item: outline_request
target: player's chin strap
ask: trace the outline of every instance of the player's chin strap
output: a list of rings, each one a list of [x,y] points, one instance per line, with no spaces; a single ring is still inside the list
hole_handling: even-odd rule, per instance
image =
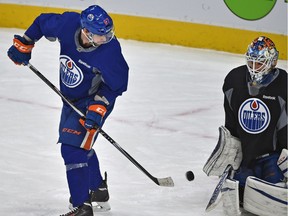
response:
[[[155,183],[160,186],[173,187],[174,183],[171,177],[161,178],[157,178],[153,176],[144,168],[130,155],[115,141],[105,132],[101,129],[103,128],[97,128],[98,132],[103,135],[104,139],[105,138],[115,147],[127,158],[140,170]],[[84,113],[80,111],[77,107],[75,107],[73,103],[64,96],[59,89],[52,84],[42,73],[35,68],[32,64],[28,63],[27,66],[43,81],[71,107],[75,112],[79,114],[80,117],[85,119],[86,117]]]
[[[93,39],[93,35],[89,35],[91,34],[85,32],[84,29],[81,29],[81,32],[86,38],[93,47],[98,47],[99,45],[95,43]]]

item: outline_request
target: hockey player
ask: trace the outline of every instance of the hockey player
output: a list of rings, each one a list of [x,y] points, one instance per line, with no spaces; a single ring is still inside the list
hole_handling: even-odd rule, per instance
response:
[[[225,182],[222,191],[222,198],[225,215],[241,215],[240,209],[244,204],[244,209],[257,215],[284,215],[283,213],[287,212],[287,186],[281,182],[285,181],[283,174],[287,177],[287,71],[276,67],[278,56],[278,52],[273,41],[262,35],[251,42],[246,53],[246,64],[236,68],[229,72],[225,79],[223,87],[224,96],[225,126],[220,127],[220,135],[218,144],[202,170],[208,175],[215,175],[220,176],[229,164],[235,170]]]
[[[74,12],[65,12],[62,14],[56,14],[52,13],[42,14],[35,19],[33,23],[25,32],[23,36],[14,35],[13,45],[8,51],[8,55],[15,64],[23,65],[27,65],[31,57],[31,52],[35,42],[39,40],[44,36],[51,41],[59,40],[60,46],[60,91],[78,108],[86,114],[86,119],[79,119],[79,115],[75,113],[64,101],[59,128],[59,143],[61,143],[61,152],[66,168],[67,180],[70,193],[70,200],[74,207],[71,212],[63,215],[70,216],[93,216],[93,209],[91,203],[97,202],[98,205],[106,210],[110,209],[108,202],[109,196],[106,179],[103,180],[99,167],[99,164],[96,152],[91,148],[97,136],[97,127],[101,127],[113,109],[117,97],[121,95],[127,88],[129,68],[122,54],[119,42],[114,35],[114,26],[111,17],[100,6],[94,5],[82,11],[81,14]]]

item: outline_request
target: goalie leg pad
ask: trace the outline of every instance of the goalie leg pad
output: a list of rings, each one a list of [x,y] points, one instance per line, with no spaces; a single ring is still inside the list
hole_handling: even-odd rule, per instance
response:
[[[286,179],[288,178],[288,158],[287,160],[288,156],[288,151],[287,149],[283,149],[281,153],[277,162],[277,164],[281,170]]]
[[[232,136],[229,130],[223,126],[219,127],[219,139],[217,144],[214,150],[209,158],[205,164],[203,168],[203,171],[209,176],[220,176],[224,171],[229,164],[232,165],[233,169],[236,170],[238,169],[242,160],[242,152],[241,143],[238,138]]]
[[[228,179],[226,179],[222,189],[221,189],[223,205],[223,209],[224,215],[229,216],[236,216],[241,215],[240,207],[239,206],[239,182],[234,180]]]
[[[244,209],[254,214],[264,216],[282,216],[287,214],[288,210],[288,191],[287,187],[285,187],[270,183],[255,177],[249,176],[246,182],[244,194]]]

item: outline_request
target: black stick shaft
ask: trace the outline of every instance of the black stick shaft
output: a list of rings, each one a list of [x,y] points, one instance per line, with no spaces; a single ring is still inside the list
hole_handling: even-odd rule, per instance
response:
[[[99,133],[103,135],[104,139],[105,138],[115,147],[127,158],[139,169],[154,182],[158,185],[162,186],[173,186],[169,181],[168,185],[164,185],[166,183],[163,183],[163,185],[158,181],[162,179],[159,179],[154,177],[130,155],[115,141],[105,132],[100,128],[98,128]],[[56,87],[39,71],[35,68],[32,64],[28,63],[28,67],[43,81],[55,92],[68,104],[71,108],[83,118],[85,118],[86,117],[84,113],[80,111],[77,107],[75,107],[73,103],[62,94],[60,90]]]

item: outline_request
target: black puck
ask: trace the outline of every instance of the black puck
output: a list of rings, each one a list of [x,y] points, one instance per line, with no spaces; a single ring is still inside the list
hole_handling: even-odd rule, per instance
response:
[[[191,171],[187,171],[186,173],[186,177],[188,181],[193,181],[195,177],[193,172]]]

